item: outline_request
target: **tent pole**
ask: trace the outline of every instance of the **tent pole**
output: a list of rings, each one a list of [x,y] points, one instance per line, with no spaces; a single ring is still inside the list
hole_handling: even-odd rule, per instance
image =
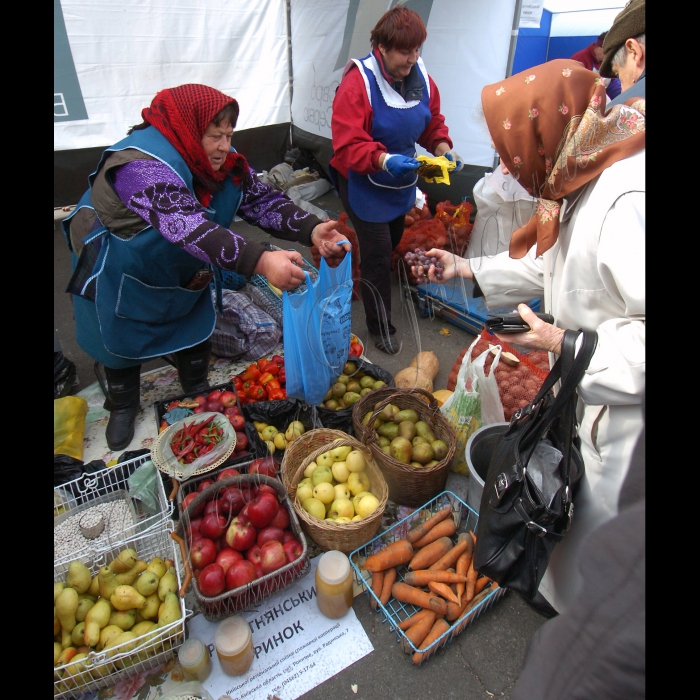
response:
[[[291,0],[286,0],[286,20],[287,42],[288,68],[288,79],[290,98],[289,129],[289,135],[290,149],[293,145],[292,116],[293,86],[293,75],[292,52],[291,19]]]

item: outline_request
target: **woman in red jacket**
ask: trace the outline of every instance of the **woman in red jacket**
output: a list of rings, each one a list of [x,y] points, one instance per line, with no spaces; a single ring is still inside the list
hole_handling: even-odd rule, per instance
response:
[[[355,229],[359,243],[364,305],[367,325],[377,348],[390,354],[396,354],[400,349],[391,320],[391,255],[402,239],[405,216],[415,204],[418,161],[415,157],[417,143],[436,156],[444,156],[456,163],[456,170],[462,169],[463,161],[454,150],[440,105],[439,93],[420,56],[420,49],[428,34],[420,15],[404,6],[396,5],[382,16],[370,34],[372,50],[365,58],[348,61],[334,99],[331,125],[334,154],[330,162],[331,174],[343,205]]]

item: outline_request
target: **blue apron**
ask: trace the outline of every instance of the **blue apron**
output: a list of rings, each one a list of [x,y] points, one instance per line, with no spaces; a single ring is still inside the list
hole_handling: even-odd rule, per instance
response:
[[[96,286],[94,303],[74,294],[77,341],[84,351],[99,362],[116,369],[191,347],[209,338],[215,328],[216,316],[209,285],[201,290],[191,290],[184,288],[196,272],[207,265],[171,243],[151,226],[144,224],[144,229],[128,239],[119,238],[98,222],[96,227],[85,239],[85,243],[101,236],[102,244],[93,270]],[[91,187],[98,170],[110,153],[128,148],[135,148],[156,158],[172,168],[193,192],[192,175],[182,157],[164,136],[153,127],[134,132],[104,152],[99,165],[89,179]],[[223,190],[215,195],[208,210],[210,219],[221,225],[229,225],[241,200],[241,190],[228,178]],[[84,205],[93,209],[88,189],[74,211],[63,223],[64,232],[68,234],[70,218]]]
[[[374,140],[384,145],[390,154],[399,154],[409,157],[415,157],[415,144],[430,122],[429,92],[426,79],[417,65],[415,68],[424,85],[421,101],[405,101],[386,81],[373,53],[363,59],[354,61],[365,77],[365,83],[368,88],[368,96],[373,112],[371,135]],[[387,222],[406,214],[415,205],[417,173],[409,173],[400,177],[395,177],[383,170],[377,173],[362,175],[350,170],[348,180],[348,192],[349,202],[353,210],[361,219],[371,222]],[[387,98],[396,105],[387,104]]]

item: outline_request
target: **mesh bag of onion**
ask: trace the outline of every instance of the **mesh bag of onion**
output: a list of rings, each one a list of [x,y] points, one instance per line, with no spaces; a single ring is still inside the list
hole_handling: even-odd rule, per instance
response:
[[[472,353],[473,358],[489,348],[489,344],[494,345],[500,344],[504,353],[508,352],[519,361],[513,365],[507,363],[502,356],[495,371],[495,375],[503,407],[505,420],[510,421],[514,412],[531,401],[536,395],[549,371],[549,362],[548,353],[544,351],[521,352],[499,339],[484,328],[481,333]],[[464,356],[468,349],[468,346],[460,354],[455,362],[448,378],[447,390],[454,391],[457,376]],[[490,354],[486,361],[484,368],[486,372],[490,372],[494,356]]]

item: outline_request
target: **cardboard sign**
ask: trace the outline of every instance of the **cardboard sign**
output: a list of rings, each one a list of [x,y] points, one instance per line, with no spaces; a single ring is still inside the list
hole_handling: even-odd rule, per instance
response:
[[[273,695],[284,700],[294,700],[374,650],[352,607],[343,618],[329,619],[320,613],[316,602],[315,573],[319,556],[311,560],[311,569],[309,574],[288,588],[263,601],[256,610],[240,613],[248,622],[251,629],[255,654],[252,666],[246,674],[239,676],[229,676],[222,671],[213,644],[218,622],[209,622],[201,615],[197,615],[188,622],[188,637],[198,637],[210,650],[212,661],[212,672],[202,685],[215,698],[225,695],[243,700],[264,700]]]

